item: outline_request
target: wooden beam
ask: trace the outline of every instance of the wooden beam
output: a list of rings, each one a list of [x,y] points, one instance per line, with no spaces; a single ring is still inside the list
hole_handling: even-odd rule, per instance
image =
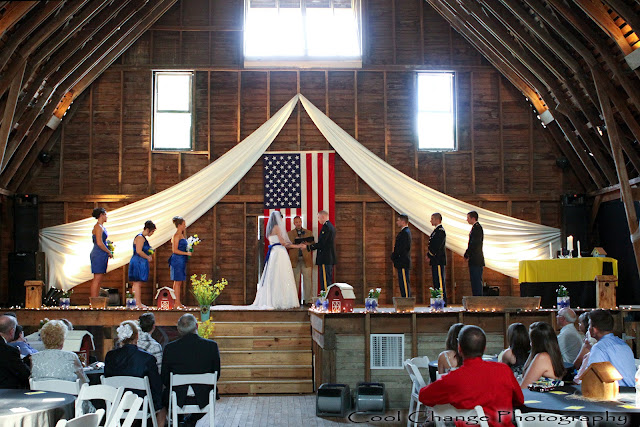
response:
[[[0,19],[0,38],[17,23],[35,6],[41,2],[35,1],[13,1],[5,6],[3,15]]]
[[[574,0],[575,3],[607,34],[614,40],[622,52],[625,56],[631,53],[633,49],[625,37],[619,26],[615,24],[615,23],[605,8],[600,0]]]
[[[11,86],[6,102],[2,122],[3,124],[0,128],[0,164],[4,163],[4,157],[6,153],[7,146],[9,135],[12,129],[13,118],[18,97],[20,90],[25,69],[26,63],[23,63],[22,69],[20,73],[14,77]]]
[[[620,189],[620,184],[616,184],[611,186],[599,189],[591,192],[587,194],[587,196],[592,197],[599,195],[604,195],[608,193],[614,192],[618,193]],[[640,185],[640,176],[629,180],[629,185],[631,186]]]
[[[623,152],[621,147],[617,124],[614,118],[609,98],[599,82],[594,76],[597,92],[599,96],[601,106],[607,128],[607,133],[609,137],[613,153],[620,185],[620,190],[630,232],[631,241],[633,246],[637,268],[640,272],[640,232],[638,224],[638,219],[636,215],[635,206],[625,163]]]
[[[586,168],[577,167],[582,161],[578,156],[575,151],[569,148],[566,143],[561,143],[560,141],[564,142],[566,139],[559,124],[551,122],[547,127],[548,132],[556,143],[561,151],[568,160],[574,172],[585,189],[593,188],[593,181],[590,177]],[[543,132],[544,138],[548,137],[547,132]]]
[[[640,32],[640,16],[629,6],[624,1],[620,0],[602,0],[607,4],[620,15],[635,32]]]

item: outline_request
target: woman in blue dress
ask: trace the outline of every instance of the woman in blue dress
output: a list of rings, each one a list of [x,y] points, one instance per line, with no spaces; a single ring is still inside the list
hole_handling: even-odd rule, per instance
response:
[[[176,307],[180,307],[182,305],[180,299],[182,282],[186,281],[186,265],[191,253],[187,252],[186,223],[182,217],[177,216],[173,218],[173,222],[177,230],[171,240],[172,246],[172,254],[169,260],[171,280],[173,281],[173,287],[176,298],[175,303]]]
[[[129,263],[128,276],[132,284],[132,288],[137,307],[144,307],[141,302],[142,297],[141,288],[142,284],[148,280],[149,272],[149,262],[152,262],[151,246],[146,238],[153,234],[156,229],[155,224],[151,221],[145,221],[143,232],[139,234],[134,238],[133,245],[133,255]]]
[[[92,211],[92,216],[97,219],[97,223],[93,226],[92,237],[94,246],[90,254],[91,271],[94,275],[90,290],[90,296],[95,297],[99,296],[100,284],[107,269],[108,259],[113,258],[113,254],[106,245],[108,234],[103,224],[107,221],[107,211],[103,208],[97,208]]]

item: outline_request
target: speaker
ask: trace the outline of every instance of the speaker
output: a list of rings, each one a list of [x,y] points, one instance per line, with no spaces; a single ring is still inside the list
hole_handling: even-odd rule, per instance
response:
[[[29,194],[23,194],[14,196],[14,252],[37,252],[39,248],[39,233],[38,196]]]
[[[25,303],[25,291],[24,282],[27,280],[45,280],[45,260],[43,252],[13,252],[9,254],[8,268],[9,284],[8,301],[9,305],[19,305],[23,306]]]
[[[577,256],[577,241],[580,241],[582,251],[590,252],[589,229],[588,230],[589,218],[588,208],[585,202],[585,196],[580,194],[567,194],[562,196],[562,236],[563,248],[566,244],[566,240],[567,236],[573,236],[574,246],[574,256]]]

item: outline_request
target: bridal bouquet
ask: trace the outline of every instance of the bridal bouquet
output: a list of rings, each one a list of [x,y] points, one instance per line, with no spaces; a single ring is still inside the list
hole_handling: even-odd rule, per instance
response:
[[[187,251],[189,252],[193,252],[193,248],[198,245],[201,241],[196,233],[188,238],[187,239]]]

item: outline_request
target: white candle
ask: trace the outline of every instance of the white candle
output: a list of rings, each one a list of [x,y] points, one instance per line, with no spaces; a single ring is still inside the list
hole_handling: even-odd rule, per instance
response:
[[[580,258],[581,256],[581,252],[580,241],[577,241],[577,245],[578,257]]]
[[[552,242],[549,242],[549,251],[550,259],[554,259],[552,246]]]
[[[567,238],[567,249],[569,252],[570,254],[573,250],[573,237],[574,236],[570,235]]]

